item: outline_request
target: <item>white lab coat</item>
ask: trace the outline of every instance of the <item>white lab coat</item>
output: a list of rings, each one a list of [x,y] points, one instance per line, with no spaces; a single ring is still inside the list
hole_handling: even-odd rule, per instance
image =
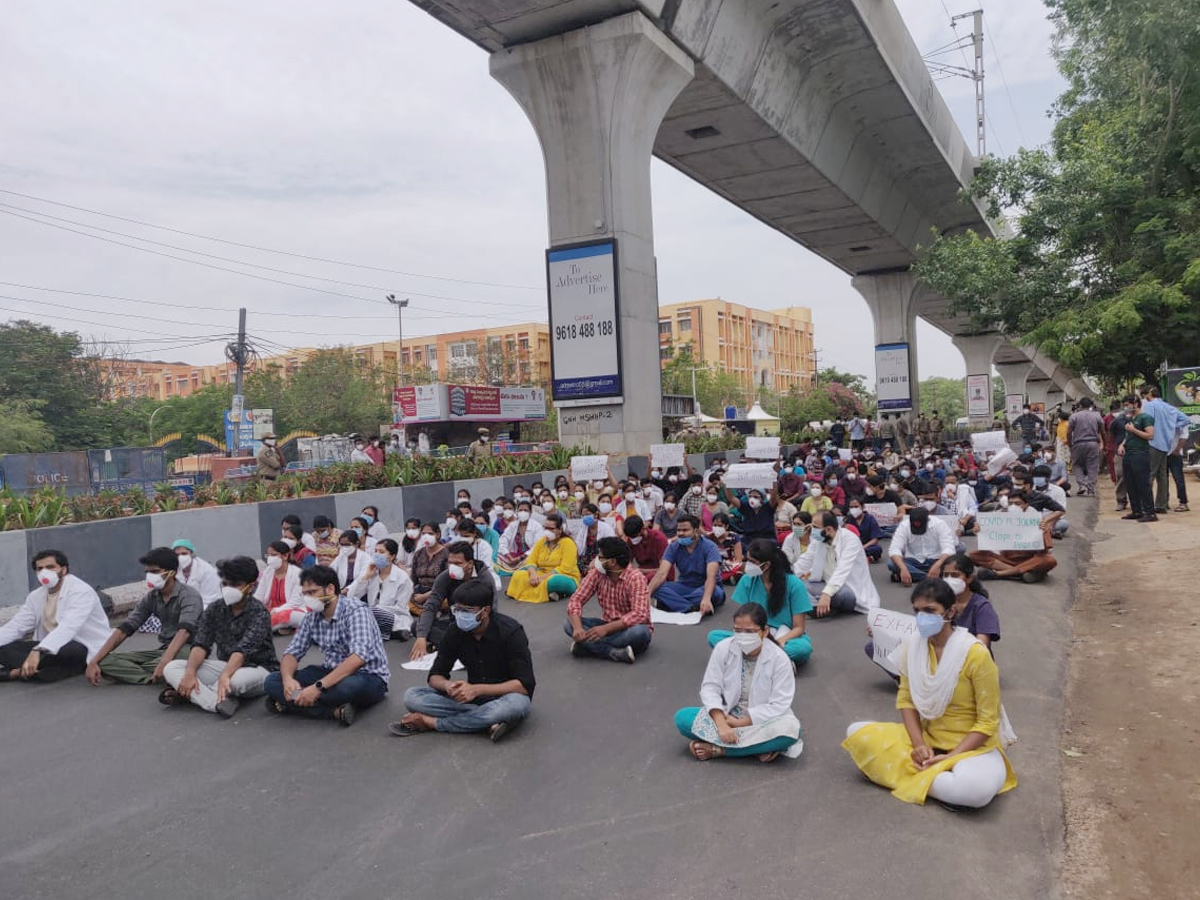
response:
[[[300,580],[300,568],[289,563],[284,581],[285,598],[286,606],[297,609],[306,609],[301,593]],[[260,572],[259,580],[254,592],[254,597],[269,607],[271,589],[274,578],[274,571],[264,567]]]
[[[805,552],[805,548],[802,548],[800,542],[800,536],[793,532],[785,538],[781,549],[794,568]],[[810,547],[813,545],[810,539]]]
[[[348,557],[340,555],[334,559],[333,567],[338,576],[339,586],[347,589],[361,575],[365,572],[372,562],[372,554],[359,548],[354,556],[354,565],[351,571]]]
[[[944,522],[930,516],[925,534],[915,536],[911,531],[911,519],[905,516],[898,524],[889,546],[889,556],[897,556],[924,561],[934,561],[943,556],[953,555],[956,551],[955,535]]]
[[[363,569],[361,575],[351,585],[348,591],[350,597],[364,600],[370,608],[377,606],[392,612],[394,617],[393,631],[412,630],[412,617],[408,607],[413,595],[414,585],[408,573],[393,563],[385,580],[380,578],[378,572],[368,576],[369,567]]]
[[[978,504],[974,489],[967,485],[960,485],[956,490],[953,502],[953,512],[960,520],[966,517],[976,515],[978,511]]]
[[[57,653],[70,641],[75,640],[87,647],[89,660],[100,650],[112,631],[98,595],[92,587],[75,576],[68,574],[62,580],[56,613],[57,627],[48,633],[44,625],[44,610],[49,589],[41,585],[28,595],[16,615],[0,628],[0,645],[26,639],[32,634],[32,639],[38,642],[37,647],[51,654]]]
[[[786,714],[793,714],[791,708],[795,690],[795,675],[791,661],[784,650],[770,640],[764,640],[751,682],[747,714],[756,725]],[[730,712],[740,699],[742,654],[731,637],[720,641],[713,650],[706,668],[700,692],[701,702],[705,710],[719,709],[726,713]]]
[[[519,522],[514,522],[500,535],[499,550],[499,556],[513,556],[528,552],[545,533],[545,528],[531,517],[526,526],[525,541],[525,547],[518,550],[517,545]]]
[[[832,543],[812,541],[793,567],[797,578],[807,572],[809,581],[822,582],[832,589],[831,594],[841,587],[849,587],[855,594],[857,611],[865,614],[881,605],[881,598],[871,577],[868,560],[860,538],[846,528],[839,528]],[[828,567],[828,553],[831,546],[834,556],[833,571],[825,571]]]
[[[387,526],[381,522],[377,520],[368,528],[368,535],[376,541],[388,538],[390,533]]]
[[[582,550],[586,543],[586,536],[587,528],[581,518],[567,520],[566,525],[567,534],[575,544],[578,549]],[[607,537],[616,537],[615,528],[607,520],[601,519],[597,523],[597,540]]]
[[[222,599],[222,588],[216,568],[210,563],[194,555],[189,572],[186,576],[181,568],[177,573],[177,582],[194,587],[200,594],[206,608],[214,602]]]
[[[648,526],[651,522],[653,517],[653,512],[649,503],[645,500],[639,497],[633,501],[635,512]],[[621,499],[615,506],[618,513],[624,518],[629,518],[626,514],[627,510],[627,501]]]

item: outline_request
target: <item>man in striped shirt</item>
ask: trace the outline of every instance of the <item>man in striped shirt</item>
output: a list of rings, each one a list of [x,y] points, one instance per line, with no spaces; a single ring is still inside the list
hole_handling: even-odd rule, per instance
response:
[[[568,604],[568,620],[563,629],[572,639],[571,652],[574,657],[597,656],[630,664],[649,647],[653,630],[650,618],[650,591],[644,575],[631,561],[629,546],[617,537],[602,538],[597,544],[598,554],[592,568],[572,595]],[[597,596],[603,618],[582,618],[582,608],[593,596]]]

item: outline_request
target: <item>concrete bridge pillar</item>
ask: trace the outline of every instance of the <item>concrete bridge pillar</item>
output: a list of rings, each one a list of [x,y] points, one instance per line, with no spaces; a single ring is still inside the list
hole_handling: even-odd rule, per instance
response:
[[[657,279],[654,253],[650,165],[655,138],[668,108],[695,75],[692,60],[640,13],[632,13],[570,32],[496,52],[490,58],[490,71],[522,107],[536,130],[545,159],[550,249],[607,238],[616,239],[615,276],[619,302],[617,319],[623,398],[583,402],[559,410],[560,438],[566,444],[588,444],[602,453],[644,453],[662,438]],[[556,367],[564,349],[556,343]]]
[[[956,335],[951,340],[963,356],[966,367],[966,406],[971,428],[988,428],[993,421],[992,378],[992,361],[996,352],[1006,341],[1000,333],[989,333],[976,335]],[[978,381],[982,377],[985,382],[982,387],[987,400],[987,413],[971,415],[972,397],[972,376]]]
[[[873,317],[876,352],[876,388],[880,412],[900,413],[913,421],[919,411],[919,398],[916,337],[915,326],[918,299],[924,289],[910,270],[854,276],[851,283],[868,304]],[[881,372],[881,362],[890,359],[893,365]],[[907,365],[897,364],[907,352]]]
[[[1004,382],[1006,394],[1026,394],[1026,384],[1028,379],[1035,367],[1031,362],[1000,363],[995,366]]]

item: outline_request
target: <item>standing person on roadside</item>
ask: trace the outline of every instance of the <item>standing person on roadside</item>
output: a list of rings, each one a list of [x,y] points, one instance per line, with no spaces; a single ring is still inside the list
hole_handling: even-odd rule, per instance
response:
[[[267,433],[262,440],[262,445],[256,457],[257,469],[257,474],[264,479],[272,481],[277,480],[283,470],[283,462],[281,454],[276,445],[276,436],[272,433]]]
[[[1123,459],[1118,453],[1126,437],[1125,425],[1128,421],[1124,413],[1121,400],[1114,400],[1111,405],[1111,412],[1107,418],[1107,449],[1110,477],[1115,486],[1116,496],[1116,511],[1124,511],[1129,503],[1123,469]]]
[[[1028,446],[1036,443],[1038,434],[1043,425],[1043,420],[1032,412],[1030,404],[1026,403],[1023,407],[1023,413],[1012,422],[1012,429],[1020,431],[1024,445]]]
[[[1128,494],[1131,510],[1123,519],[1144,522],[1153,522],[1157,520],[1151,486],[1151,443],[1156,433],[1154,416],[1143,411],[1141,400],[1135,395],[1129,395],[1124,399],[1125,439],[1118,451],[1123,463],[1125,484]]]
[[[1153,514],[1166,514],[1169,508],[1169,480],[1167,460],[1174,447],[1177,431],[1190,428],[1190,420],[1180,410],[1164,401],[1157,385],[1147,384],[1141,390],[1143,401],[1141,412],[1153,418],[1153,436],[1149,442],[1149,454],[1150,476],[1154,489]]]
[[[1184,455],[1189,436],[1189,428],[1183,428],[1176,432],[1175,444],[1167,460],[1168,469],[1176,488],[1178,504],[1175,508],[1176,512],[1189,512],[1184,466]]]
[[[1100,450],[1104,435],[1104,427],[1103,418],[1095,408],[1092,400],[1087,396],[1080,400],[1079,409],[1071,415],[1067,423],[1067,439],[1072,455],[1073,470],[1079,487],[1080,496],[1095,496],[1100,460]]]

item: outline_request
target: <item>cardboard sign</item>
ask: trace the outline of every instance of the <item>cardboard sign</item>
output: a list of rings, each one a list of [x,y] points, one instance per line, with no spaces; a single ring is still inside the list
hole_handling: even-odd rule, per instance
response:
[[[746,459],[767,460],[773,461],[779,458],[780,452],[780,437],[746,437],[744,456]]]
[[[839,448],[838,453],[839,459],[843,462],[848,462],[852,461],[853,455],[852,449],[844,448]]]
[[[867,614],[868,626],[872,631],[873,661],[893,675],[900,675],[898,668],[890,658],[892,653],[916,631],[914,616],[876,607]]]
[[[993,476],[998,474],[1008,466],[1017,461],[1017,455],[1010,447],[1006,446],[1004,449],[996,453],[987,463],[987,473]]]
[[[1025,512],[1003,512],[981,513],[977,515],[978,541],[978,549],[986,551],[1041,551],[1045,549],[1045,539],[1041,524],[1042,519],[1040,513],[1030,510]]]
[[[590,481],[603,481],[608,479],[608,455],[597,455],[593,456],[576,456],[571,459],[571,471],[572,479],[577,482]]]
[[[650,448],[650,454],[654,467],[665,470],[674,467],[684,468],[685,462],[685,454],[686,448],[684,444],[653,444]]]
[[[977,453],[998,452],[1009,448],[1006,432],[997,431],[975,432],[971,436],[973,450]]]
[[[747,490],[755,488],[765,491],[775,484],[778,476],[771,463],[740,463],[731,465],[724,475],[723,482],[727,488]]]
[[[896,525],[900,518],[897,506],[893,503],[868,503],[863,505],[866,512],[873,516],[881,527],[887,527]]]

